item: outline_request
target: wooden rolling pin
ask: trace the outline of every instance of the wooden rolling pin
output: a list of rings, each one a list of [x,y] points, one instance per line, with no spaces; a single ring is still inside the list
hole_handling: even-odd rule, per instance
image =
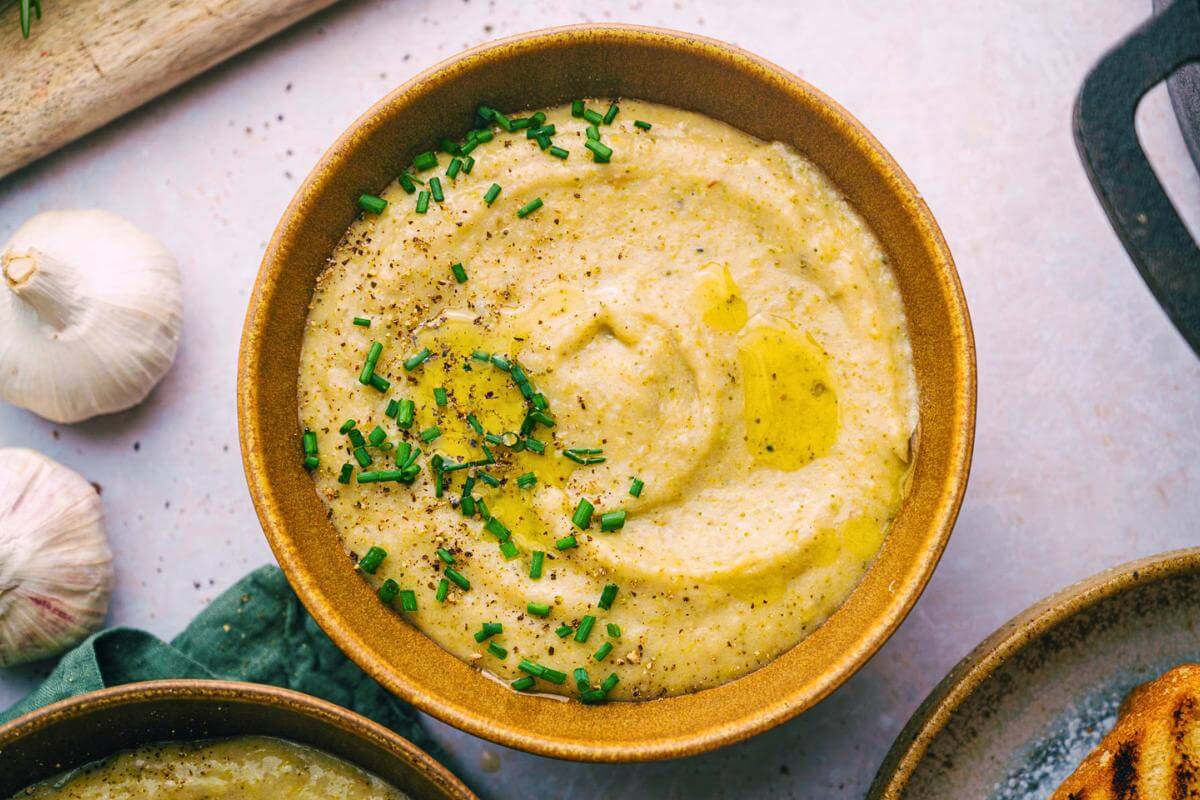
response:
[[[15,4],[0,15],[0,178],[93,130],[316,11],[330,5],[337,0],[42,0],[43,18],[33,23],[31,39],[22,38]]]

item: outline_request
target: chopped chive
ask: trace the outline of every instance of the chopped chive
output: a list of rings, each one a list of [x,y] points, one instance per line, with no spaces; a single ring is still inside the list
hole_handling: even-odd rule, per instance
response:
[[[494,642],[489,642],[487,649],[489,653],[499,659],[503,660],[507,658],[508,651]]]
[[[603,121],[603,116],[594,110],[585,108],[582,113],[583,118],[593,125],[600,125]]]
[[[391,385],[390,381],[378,374],[373,374],[370,379],[369,383],[371,387],[382,393],[386,393]]]
[[[319,466],[320,462],[318,457],[314,455],[304,457],[303,465],[307,470],[312,470]]]
[[[604,124],[609,125],[613,122],[619,111],[619,107],[614,101],[610,106],[604,115],[602,120]]]
[[[605,693],[599,689],[590,689],[580,694],[580,701],[586,705],[593,705],[603,703],[606,699]]]
[[[625,524],[627,513],[624,509],[602,513],[600,521],[602,532],[611,532],[621,529]]]
[[[498,518],[493,516],[485,524],[485,530],[497,537],[500,541],[508,540],[511,536],[511,532]]]
[[[538,440],[531,437],[527,437],[523,439],[526,449],[538,454],[543,454],[545,450],[545,444]]]
[[[547,135],[543,134],[536,137],[535,140],[541,150],[547,150],[551,145],[551,138]]]
[[[571,635],[572,631],[571,627],[564,624],[561,624],[555,631],[556,636],[561,639],[564,639]]]
[[[600,688],[603,693],[608,694],[618,684],[619,679],[616,673],[611,673],[603,682]]]
[[[437,156],[432,152],[424,152],[417,155],[413,160],[413,166],[420,171],[424,171],[436,167],[438,163]]]
[[[462,170],[464,174],[470,174],[472,170],[476,160],[472,157],[468,156],[465,159]]]
[[[600,599],[598,603],[598,607],[604,610],[610,610],[613,602],[618,592],[618,586],[615,584],[607,584],[603,589]]]
[[[475,503],[473,498],[469,495],[464,495],[460,501],[460,510],[463,515],[469,517],[474,516],[475,510]]]
[[[545,551],[533,551],[531,558],[531,563],[529,573],[529,577],[536,580],[541,578],[542,574],[545,556]]]
[[[488,508],[484,500],[480,497],[475,497],[474,499],[476,507],[478,508],[481,518],[486,519],[490,519],[491,516]]]
[[[484,435],[484,440],[493,444],[502,445],[504,441],[503,437],[499,435],[490,433]]]
[[[412,450],[412,445],[407,442],[401,441],[397,444],[395,456],[396,463],[402,466],[406,466]]]
[[[546,427],[551,428],[555,426],[555,420],[543,411],[539,410],[529,414],[529,417],[533,419],[533,421]]]
[[[471,427],[478,435],[482,435],[484,432],[484,428],[478,420],[474,413],[469,413],[466,418],[466,420]]]
[[[451,266],[451,271],[457,283],[464,283],[468,280],[468,276],[464,267],[461,263],[457,263]]]
[[[450,473],[470,468],[470,462],[450,462],[448,463],[443,463],[442,472],[446,473]]]
[[[581,643],[586,642],[589,637],[596,620],[595,616],[591,615],[585,615],[580,621],[579,625],[575,633],[574,640]]]
[[[602,661],[606,658],[613,649],[613,645],[609,642],[604,642],[593,655],[593,657],[597,662]]]
[[[501,188],[498,184],[493,183],[484,195],[484,202],[490,206],[501,192]]]
[[[348,437],[353,447],[357,448],[365,445],[366,441],[361,431],[356,428],[350,430],[348,433]]]
[[[567,675],[564,673],[548,667],[544,667],[543,670],[542,679],[557,685],[561,685],[566,682]]]
[[[435,387],[433,391],[435,402],[437,406],[443,407],[447,405],[448,399],[446,391],[444,387]]]
[[[621,638],[621,628],[615,623],[607,623],[606,628],[608,636],[612,638]]]
[[[529,614],[543,618],[548,617],[550,613],[550,607],[547,603],[527,603],[527,610]]]
[[[343,464],[337,481],[342,484],[349,484],[353,471],[353,466],[348,462]]]
[[[303,450],[306,455],[315,455],[317,452],[317,438],[315,433],[306,429],[302,436],[302,440]]]
[[[378,446],[385,441],[387,436],[386,431],[379,426],[376,426],[370,433],[368,436],[368,440],[374,445]]]
[[[371,327],[371,320],[367,318],[359,317],[353,317],[353,325],[361,327]]]
[[[530,116],[530,127],[539,127],[545,122],[546,116],[544,112],[539,111]]]
[[[516,479],[517,486],[522,489],[526,489],[536,485],[537,481],[536,473],[531,472],[527,472]]]
[[[357,202],[358,206],[364,211],[377,215],[383,213],[389,202],[377,196],[369,194],[363,194],[358,197]]]
[[[446,171],[446,176],[454,180],[462,167],[463,163],[462,159],[455,157],[451,161]]]
[[[629,490],[629,494],[635,497],[640,497],[645,484],[639,477],[633,477]]]
[[[498,111],[493,111],[492,115],[492,119],[496,124],[507,132],[511,132],[513,129],[512,122],[503,114]]]
[[[581,692],[587,691],[591,689],[591,683],[586,669],[580,667],[573,670],[573,675],[577,690]]]
[[[572,516],[572,523],[581,530],[585,530],[589,527],[594,509],[594,506],[586,499],[581,499],[577,507]]]
[[[569,448],[565,451],[579,455],[597,455],[603,452],[602,448]]]
[[[361,467],[365,467],[370,466],[374,461],[364,446],[360,446],[353,449],[353,456]]]
[[[429,191],[423,190],[419,192],[415,208],[416,213],[421,214],[425,214],[428,210],[430,195]]]
[[[492,141],[494,137],[494,135],[492,131],[488,129],[483,129],[476,132],[474,139],[475,143],[484,143]]]
[[[399,410],[396,418],[398,426],[403,429],[407,429],[411,427],[414,421],[415,403],[411,400],[402,398],[399,402]]]
[[[562,551],[574,548],[578,546],[578,541],[574,535],[570,535],[565,537],[561,538],[556,541],[556,549]]]
[[[400,481],[407,479],[403,470],[379,470],[377,471],[360,471],[357,475],[357,480],[358,484]]]
[[[371,345],[359,377],[359,382],[364,385],[369,385],[383,347],[381,342],[375,341]]]
[[[494,488],[501,486],[501,481],[485,471],[479,471],[476,476],[486,484]]]
[[[593,125],[589,125],[585,130],[587,139],[593,141],[600,141],[601,136],[597,126]]]
[[[519,548],[509,539],[500,543],[499,548],[506,560],[511,560],[519,555]]]
[[[569,155],[569,151],[556,146],[548,147],[548,153],[551,155],[564,160],[568,159]]]
[[[519,670],[525,672],[534,677],[541,677],[544,675],[546,668],[541,665],[523,658],[518,667]]]
[[[347,434],[348,432],[356,427],[356,420],[352,419],[347,419],[339,429],[339,433],[343,434]]]
[[[384,413],[389,418],[395,419],[399,411],[399,404],[397,400],[390,399]]]
[[[465,591],[470,589],[471,584],[468,579],[452,567],[446,567],[444,571],[445,577]]]
[[[494,455],[490,448],[488,448],[486,444],[481,444],[480,449],[484,452],[485,458],[482,462],[474,462],[478,465],[491,465],[497,463]]]
[[[398,179],[400,184],[406,193],[411,194],[415,191],[415,185],[411,176],[407,173],[401,173]]]
[[[649,130],[653,127],[650,123],[640,120],[635,120],[633,124],[636,127],[643,130]]]
[[[477,136],[473,136],[467,140],[460,149],[460,155],[464,156],[469,164],[473,165],[473,159],[468,154],[474,150],[478,145],[482,143]],[[471,170],[464,168],[464,172],[468,172]]]
[[[441,184],[440,179],[436,177],[432,177],[429,181],[429,186],[433,199],[439,203],[444,201],[444,193]]]
[[[378,590],[378,595],[381,601],[387,604],[391,603],[400,592],[399,584],[394,580],[390,578],[385,580]]]
[[[491,357],[491,363],[498,368],[505,371],[510,371],[512,366],[510,361],[500,354],[493,354]]]
[[[529,139],[535,139],[544,136],[549,137],[556,134],[556,126],[552,124],[548,125],[531,128],[526,132],[526,137]]]
[[[530,127],[531,119],[527,118],[515,118],[510,120],[511,130],[516,130]]]
[[[401,480],[406,483],[411,483],[421,471],[420,465],[411,464],[402,468],[401,475]]]
[[[481,624],[481,629],[474,634],[474,638],[476,642],[481,643],[493,636],[503,632],[503,626],[501,623],[485,622]]]
[[[410,590],[400,590],[401,607],[404,612],[409,613],[414,613],[418,611],[417,599],[414,591]]]
[[[584,100],[573,100],[571,106],[571,112],[573,117],[582,117],[584,112]]]
[[[526,691],[529,689],[533,688],[536,682],[534,678],[529,676],[525,676],[514,681],[510,684],[511,688],[519,692]]]
[[[420,432],[419,437],[423,442],[428,443],[438,438],[441,434],[440,428],[437,426],[432,426]]]
[[[444,562],[451,565],[457,562],[455,558],[446,548],[438,548],[436,552],[439,558]]]
[[[434,598],[440,603],[444,602],[448,594],[449,581],[443,578],[439,581]]]
[[[429,359],[432,354],[428,347],[423,347],[420,351],[406,359],[403,363],[404,368],[408,371],[412,371]]]
[[[611,148],[598,141],[589,139],[585,143],[585,147],[593,152],[593,160],[597,163],[609,163],[613,152]]]

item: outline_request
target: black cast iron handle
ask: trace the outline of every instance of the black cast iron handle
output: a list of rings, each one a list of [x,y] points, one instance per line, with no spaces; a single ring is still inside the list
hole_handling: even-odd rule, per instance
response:
[[[1177,0],[1118,43],[1088,74],[1077,98],[1074,113],[1074,134],[1088,176],[1113,226],[1150,290],[1194,351],[1200,356],[1200,251],[1160,183],[1140,145],[1135,130],[1135,111],[1143,95],[1183,65],[1200,59],[1200,0]]]

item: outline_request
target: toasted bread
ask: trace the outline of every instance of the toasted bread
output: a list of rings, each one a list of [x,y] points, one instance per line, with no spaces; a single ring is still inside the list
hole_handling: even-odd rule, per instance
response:
[[[1116,725],[1052,796],[1050,800],[1200,800],[1200,665],[1183,665],[1169,671],[1157,679],[1136,688],[1123,702]]]

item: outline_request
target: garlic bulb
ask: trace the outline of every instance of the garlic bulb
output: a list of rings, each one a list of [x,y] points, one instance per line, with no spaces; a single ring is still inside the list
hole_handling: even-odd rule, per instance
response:
[[[121,218],[100,210],[70,210],[40,213],[27,221],[15,232],[0,256],[3,283],[0,287],[0,398],[58,423],[71,423],[132,407],[143,400],[171,366],[176,353],[182,318],[180,279],[174,258],[158,241]]]
[[[0,448],[0,668],[57,654],[69,648],[100,627],[105,616],[113,578],[111,556],[103,528],[101,502],[96,489],[77,473],[38,453],[26,449]]]

